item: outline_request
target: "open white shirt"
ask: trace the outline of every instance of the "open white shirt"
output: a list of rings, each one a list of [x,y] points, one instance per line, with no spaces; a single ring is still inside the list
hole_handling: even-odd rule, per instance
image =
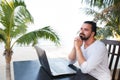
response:
[[[108,54],[105,44],[100,41],[96,40],[95,42],[90,45],[90,46],[85,49],[84,47],[84,43],[81,48],[84,58],[85,56],[86,61],[79,66],[80,68],[83,73],[87,73],[91,75],[97,79],[100,80],[111,80],[110,69],[109,71],[108,64]]]

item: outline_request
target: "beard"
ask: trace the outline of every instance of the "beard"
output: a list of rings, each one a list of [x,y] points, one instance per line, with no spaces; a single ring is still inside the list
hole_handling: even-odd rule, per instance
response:
[[[89,39],[91,35],[87,36],[84,35],[86,34],[81,33],[80,32],[79,37],[82,38],[80,39],[85,41]]]

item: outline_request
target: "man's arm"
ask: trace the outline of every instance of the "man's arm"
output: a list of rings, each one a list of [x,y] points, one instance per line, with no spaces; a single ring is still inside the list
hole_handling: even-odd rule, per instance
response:
[[[73,47],[71,52],[70,53],[68,57],[70,61],[75,61],[76,59],[76,52],[75,47]]]
[[[77,60],[80,66],[85,60],[85,59],[83,55],[80,47],[81,47],[83,43],[81,39],[78,37],[77,36],[74,40],[74,44],[73,48],[68,57],[71,62],[74,62],[77,58]]]
[[[86,61],[86,59],[84,57],[80,48],[76,48],[77,60],[79,64],[80,65]]]
[[[76,52],[77,58],[77,60],[79,64],[80,65],[86,61],[86,60],[83,55],[81,49],[81,45],[82,47],[83,42],[78,36],[76,39],[75,37],[74,43]]]

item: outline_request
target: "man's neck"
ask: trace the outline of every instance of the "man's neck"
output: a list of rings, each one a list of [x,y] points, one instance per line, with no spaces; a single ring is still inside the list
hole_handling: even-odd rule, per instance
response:
[[[94,44],[95,38],[89,38],[88,40],[84,41],[84,48],[86,48],[92,44],[93,42]]]

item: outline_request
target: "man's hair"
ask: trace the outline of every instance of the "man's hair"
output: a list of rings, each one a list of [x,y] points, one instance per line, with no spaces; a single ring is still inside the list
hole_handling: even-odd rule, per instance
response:
[[[92,25],[92,32],[95,32],[95,36],[96,34],[97,27],[95,22],[91,21],[86,21],[83,23],[86,23]]]

